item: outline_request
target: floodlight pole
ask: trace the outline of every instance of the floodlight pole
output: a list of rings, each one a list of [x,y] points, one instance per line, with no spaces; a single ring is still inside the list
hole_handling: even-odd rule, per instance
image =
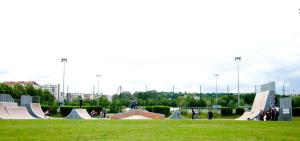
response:
[[[102,75],[97,74],[96,76],[98,79],[98,95],[100,95],[99,88],[99,80],[101,76]]]
[[[65,82],[65,63],[67,62],[67,58],[61,58],[61,62],[63,62],[63,97],[61,98],[63,98],[62,102],[64,103],[64,102],[65,90],[64,92],[65,88],[64,90]],[[59,100],[59,95],[58,98]]]
[[[215,79],[216,83],[216,101],[215,99],[217,105],[217,97],[218,90],[217,86],[218,88],[217,81],[217,80],[219,76],[219,74],[214,74]]]
[[[241,61],[241,57],[235,57],[235,61],[237,62],[237,66],[238,78],[238,103],[237,104],[239,108],[240,105],[240,97],[239,84],[239,62]]]

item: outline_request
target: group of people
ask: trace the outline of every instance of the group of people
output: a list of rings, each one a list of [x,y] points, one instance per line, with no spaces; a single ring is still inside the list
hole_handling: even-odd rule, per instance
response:
[[[103,110],[101,110],[99,115],[101,119],[102,118],[107,118],[106,111],[104,108]],[[98,113],[94,110],[93,109],[90,113],[91,117],[96,117]]]
[[[198,119],[199,117],[199,113],[196,113],[194,110],[194,108],[192,108],[192,119]],[[213,117],[213,113],[210,109],[208,112],[208,120],[212,120]]]
[[[130,107],[132,109],[137,109],[137,105],[138,105],[136,100],[135,100],[131,102]]]
[[[279,112],[276,108],[269,108],[269,110],[265,111],[261,110],[259,115],[258,120],[263,121],[276,121],[278,120]]]

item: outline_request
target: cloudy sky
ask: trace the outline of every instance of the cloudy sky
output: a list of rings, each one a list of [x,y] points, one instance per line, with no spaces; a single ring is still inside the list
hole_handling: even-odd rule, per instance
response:
[[[234,56],[241,56],[240,69],[240,85],[241,92],[254,92],[254,85],[276,80],[277,91],[281,93],[282,84],[286,86],[287,92],[300,92],[300,0],[211,0],[207,1],[193,0],[113,0],[106,1],[92,0],[53,0],[49,1],[33,0],[10,0],[8,1],[0,1],[0,81],[36,81],[40,84],[50,83],[55,84],[62,83],[63,65],[60,60],[63,56],[69,59],[66,65],[66,83],[69,87],[69,92],[80,92],[89,93],[93,91],[93,86],[97,86],[96,74],[101,74],[100,83],[100,91],[106,94],[114,94],[121,84],[125,91],[144,91],[146,87],[160,91],[172,91],[172,86],[175,85],[175,91],[199,92],[199,85],[202,85],[202,92],[215,92],[215,86],[214,74],[218,72],[218,91],[226,91],[228,85],[231,92],[237,92],[237,65],[234,60]]]

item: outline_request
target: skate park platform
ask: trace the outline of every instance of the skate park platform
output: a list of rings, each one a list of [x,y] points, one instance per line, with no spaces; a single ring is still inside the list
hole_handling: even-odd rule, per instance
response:
[[[124,113],[116,114],[111,116],[111,119],[164,119],[165,116],[163,114],[159,114],[145,111],[141,110],[131,110],[129,111]]]
[[[256,118],[258,118],[259,115],[261,110],[264,111],[270,108],[271,107],[275,107],[275,82],[272,82],[268,83],[261,85],[261,92],[256,93],[254,101],[250,112],[244,112],[244,114],[236,120],[252,120]]]
[[[31,104],[26,104],[26,106],[28,110],[29,113],[36,118],[44,119],[46,118],[44,112],[42,111],[40,103],[29,103]]]
[[[87,112],[86,109],[72,109],[72,110],[66,118],[67,119],[94,119],[92,118],[91,117]]]
[[[250,119],[251,120],[258,116],[261,110],[263,110],[263,111],[269,108],[270,107],[268,103],[268,99],[270,96],[270,91],[266,91],[258,93],[257,93],[254,100],[252,107],[250,112],[244,112],[244,114],[236,120],[246,120]]]
[[[26,107],[19,107],[17,103],[7,102],[0,102],[0,119],[35,119],[28,111]]]

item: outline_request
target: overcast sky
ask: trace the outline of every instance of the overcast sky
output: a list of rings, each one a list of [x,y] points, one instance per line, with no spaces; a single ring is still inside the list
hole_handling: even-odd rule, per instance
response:
[[[195,0],[102,0],[53,0],[49,1],[33,0],[6,0],[0,2],[0,81],[35,81],[41,84],[49,83],[54,84],[62,83],[63,65],[60,60],[63,56],[69,59],[66,65],[66,83],[69,87],[69,92],[77,92],[92,93],[94,84],[97,92],[97,81],[96,74],[101,74],[100,83],[100,92],[113,95],[121,84],[124,91],[144,91],[147,84],[148,90],[153,89],[160,91],[171,91],[174,84],[176,92],[180,91],[199,92],[199,85],[202,85],[202,92],[215,92],[215,86],[214,74],[218,72],[218,91],[225,92],[228,84],[230,92],[237,92],[237,65],[234,60],[234,56],[241,56],[240,69],[240,86],[241,92],[254,92],[254,85],[276,80],[277,89],[279,94],[284,83],[288,92],[300,92],[300,16],[299,12],[300,0],[211,0],[207,1]]]

